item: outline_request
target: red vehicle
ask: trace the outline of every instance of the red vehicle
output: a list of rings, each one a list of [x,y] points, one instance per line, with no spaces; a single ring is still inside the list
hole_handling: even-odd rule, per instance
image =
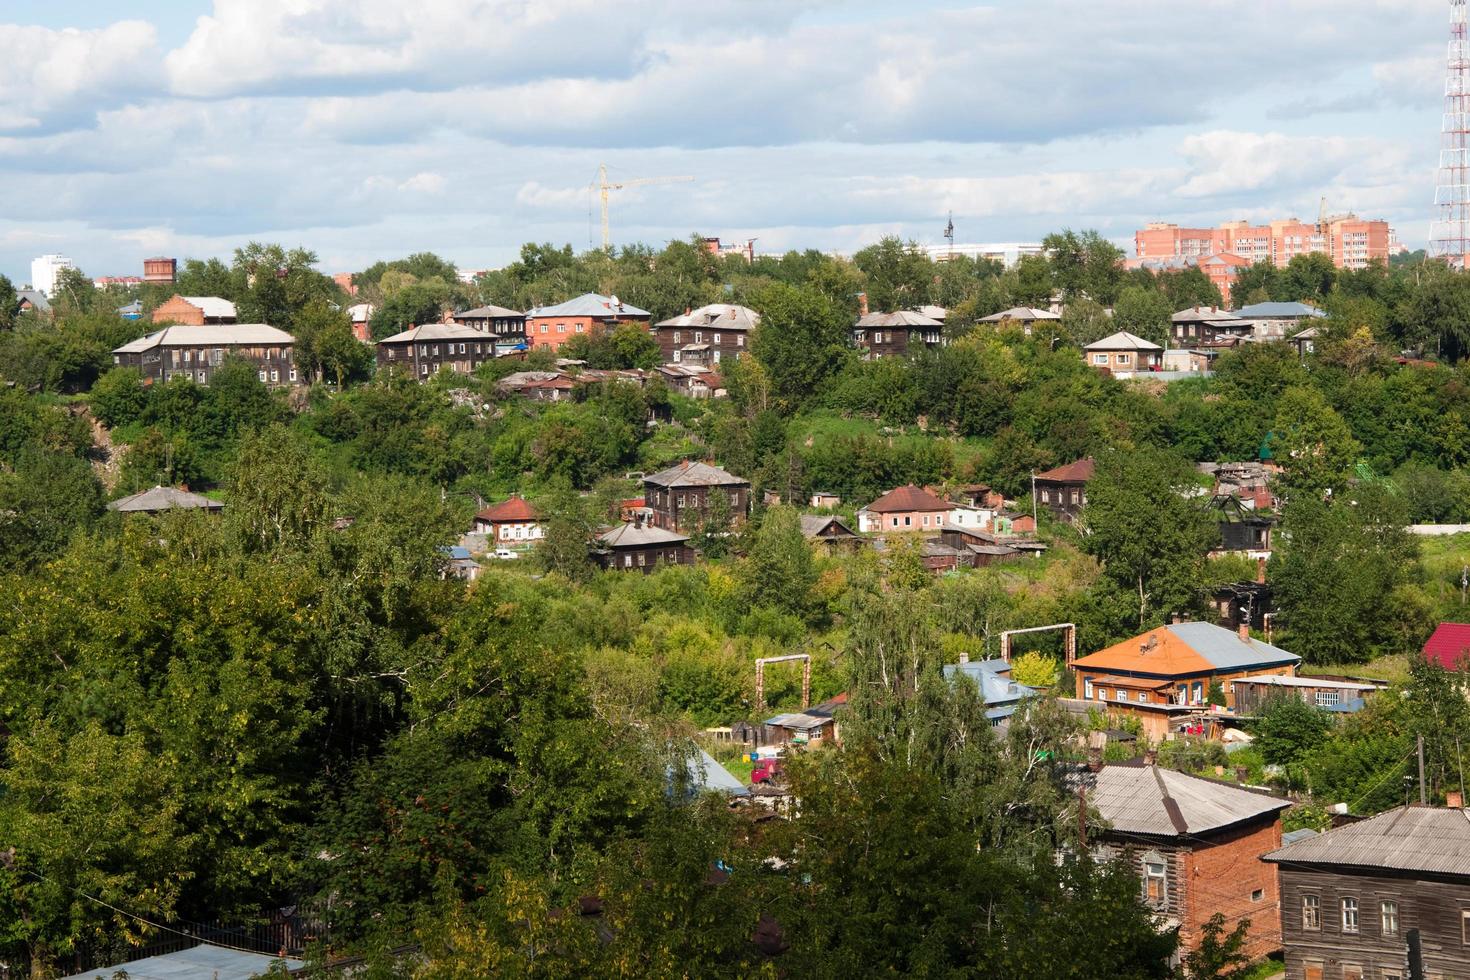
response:
[[[773,782],[781,777],[785,771],[782,760],[778,758],[759,759],[754,765],[751,775],[752,784],[764,782]]]

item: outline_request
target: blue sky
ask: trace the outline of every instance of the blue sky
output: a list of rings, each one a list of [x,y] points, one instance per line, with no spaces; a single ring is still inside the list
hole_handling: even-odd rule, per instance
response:
[[[603,161],[615,176],[693,174],[695,181],[618,193],[612,211],[614,240],[659,242],[692,233],[758,239],[758,249],[854,249],[890,233],[934,243],[950,210],[961,242],[1033,240],[1054,229],[1095,227],[1122,245],[1148,219],[1198,223],[1315,214],[1319,204],[1390,220],[1411,247],[1426,238],[1433,195],[1448,9],[1438,0],[1090,0],[998,0],[986,3],[849,0],[321,0],[155,0],[146,4],[4,0],[0,15],[0,272],[24,282],[33,255],[60,250],[91,274],[138,274],[145,255],[223,256],[250,239],[314,248],[325,271],[355,271],[375,261],[429,248],[470,269],[503,265],[527,239],[589,245],[589,182]]]

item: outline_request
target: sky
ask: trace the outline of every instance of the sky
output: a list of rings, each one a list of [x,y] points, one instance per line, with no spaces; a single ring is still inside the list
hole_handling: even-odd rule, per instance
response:
[[[145,256],[225,257],[250,240],[311,248],[324,272],[357,271],[376,261],[430,249],[470,270],[504,266],[527,240],[587,247],[601,236],[592,182],[601,163],[614,179],[688,175],[694,180],[613,191],[611,215],[614,244],[712,235],[772,252],[805,248],[851,252],[888,234],[937,245],[952,211],[957,242],[1036,241],[1052,230],[1095,228],[1132,252],[1132,231],[1153,219],[1192,225],[1317,214],[1324,196],[1331,211],[1389,220],[1410,248],[1426,241],[1434,196],[1449,15],[1445,0],[1013,0],[967,3],[938,0],[264,0],[3,0],[0,4],[0,273],[25,283],[33,256],[61,251],[91,275],[139,275]]]

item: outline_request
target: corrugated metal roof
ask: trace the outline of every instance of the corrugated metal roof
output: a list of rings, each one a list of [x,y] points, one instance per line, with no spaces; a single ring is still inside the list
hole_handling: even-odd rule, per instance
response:
[[[289,971],[305,967],[304,961],[297,959],[281,959],[267,955],[201,944],[190,949],[134,960],[73,975],[65,980],[105,980],[121,974],[133,980],[195,980],[202,977],[214,980],[242,980],[267,975],[275,963],[282,963]]]
[[[749,482],[739,478],[717,466],[695,461],[686,461],[667,469],[645,477],[643,482],[669,488],[691,486],[746,486]]]
[[[232,319],[236,317],[236,308],[234,303],[219,297],[205,296],[185,296],[181,299],[200,309],[205,317],[214,318],[225,318]]]
[[[1465,624],[1444,622],[1438,625],[1432,635],[1422,649],[1426,658],[1446,669],[1455,670],[1466,656],[1470,654],[1470,624]]]
[[[1218,669],[1226,669],[1267,664],[1296,664],[1301,662],[1301,657],[1254,638],[1248,642],[1241,639],[1237,632],[1211,623],[1198,621],[1168,625],[1164,628],[1174,634]]]
[[[1006,661],[999,659],[990,659],[943,666],[943,676],[948,680],[958,676],[965,676],[977,684],[985,704],[987,718],[1004,718],[1012,715],[1022,700],[1042,695],[1041,691],[1014,681],[1010,676],[1011,665]]]
[[[51,311],[51,305],[43,292],[31,289],[16,290],[18,302],[29,302],[33,308],[42,313]]]
[[[840,518],[835,515],[804,515],[800,516],[800,524],[803,535],[809,538],[816,537],[830,526],[835,525],[847,535],[856,536],[855,532]]]
[[[1297,318],[1308,317],[1323,317],[1327,314],[1316,308],[1300,302],[1265,302],[1244,307],[1235,312],[1240,319]]]
[[[172,487],[156,486],[148,490],[118,499],[108,504],[108,509],[124,513],[150,513],[173,509],[191,509],[220,510],[225,504],[202,495]]]
[[[1280,863],[1380,868],[1470,877],[1470,817],[1465,810],[1456,808],[1408,806],[1394,809],[1365,820],[1338,827],[1313,837],[1295,842],[1263,856],[1263,860]]]
[[[942,326],[941,322],[914,311],[899,311],[891,313],[873,313],[860,317],[854,325],[859,328],[926,327],[938,328]]]
[[[1193,307],[1176,313],[1171,316],[1171,323],[1195,323],[1200,322],[1207,323],[1218,322],[1237,321],[1241,318],[1236,314],[1228,311],[1209,307]]]
[[[1154,766],[1107,765],[1094,776],[1088,800],[1115,831],[1170,837],[1201,834],[1277,813],[1290,805],[1289,801],[1264,794]]]
[[[1371,683],[1336,681],[1319,678],[1279,675],[1262,675],[1238,679],[1231,683],[1261,684],[1269,686],[1304,688],[1314,688],[1361,691],[1376,690],[1380,686]]]
[[[710,304],[681,315],[659,322],[654,326],[675,328],[686,327],[701,327],[737,331],[750,331],[760,324],[760,314],[750,308],[733,304]]]
[[[526,315],[515,310],[494,305],[487,305],[454,314],[456,318],[522,318]]]
[[[1061,482],[1085,482],[1091,479],[1095,472],[1095,460],[1091,457],[1079,460],[1034,475],[1034,479]]]
[[[1120,331],[1084,347],[1085,350],[1117,350],[1162,351],[1162,347],[1127,331]]]
[[[622,524],[606,532],[599,537],[599,541],[606,547],[634,547],[682,543],[688,540],[687,536],[646,524],[638,524],[630,522]]]
[[[988,322],[995,323],[1011,321],[1024,322],[1043,320],[1060,320],[1061,316],[1046,310],[1036,308],[1016,307],[982,318],[980,322]]]
[[[293,343],[294,339],[291,334],[266,324],[207,324],[199,325],[171,326],[147,335],[115,349],[113,353],[139,353],[157,347],[197,347],[264,344]]]
[[[588,293],[562,303],[534,308],[526,312],[527,317],[583,316],[613,319],[622,317],[627,318],[650,317],[649,312],[624,302],[615,302],[613,297],[592,293]]]
[[[458,340],[485,341],[494,339],[490,334],[466,325],[455,323],[434,323],[416,326],[377,342],[381,344],[425,341]]]
[[[1287,845],[1312,837],[1317,836],[1319,832],[1311,828],[1301,828],[1296,830],[1284,832],[1282,836],[1283,845]]]
[[[890,491],[881,496],[862,509],[874,513],[941,512],[946,512],[952,509],[952,504],[914,485],[910,484]]]

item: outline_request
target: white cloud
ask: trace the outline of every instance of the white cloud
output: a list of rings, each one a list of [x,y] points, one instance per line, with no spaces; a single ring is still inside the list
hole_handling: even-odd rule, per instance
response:
[[[0,23],[0,131],[44,131],[69,125],[137,92],[149,90],[157,81],[157,39],[155,27],[146,21],[122,21],[97,30],[51,29]]]

